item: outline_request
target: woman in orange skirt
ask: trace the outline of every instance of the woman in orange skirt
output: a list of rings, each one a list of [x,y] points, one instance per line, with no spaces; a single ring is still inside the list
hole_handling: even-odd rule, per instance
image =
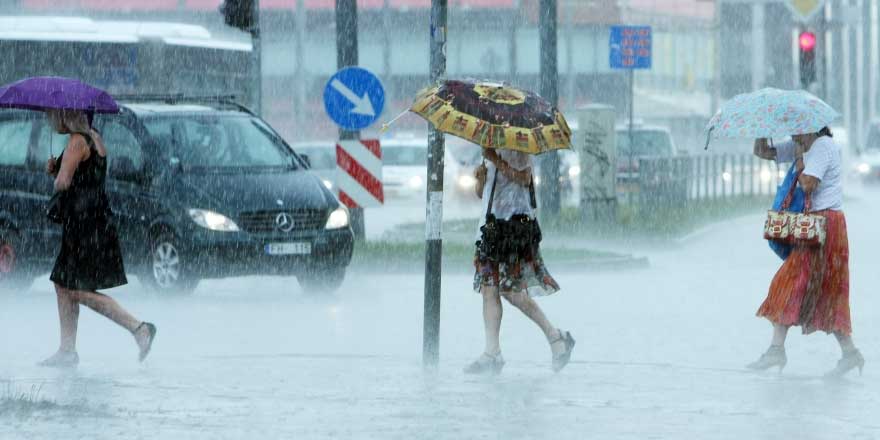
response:
[[[805,335],[819,330],[836,335],[842,351],[842,357],[835,368],[828,372],[825,376],[838,377],[857,367],[862,372],[865,360],[853,343],[849,304],[849,253],[846,223],[842,208],[842,181],[841,148],[833,141],[831,131],[827,127],[816,133],[792,136],[792,141],[770,148],[764,138],[755,141],[755,154],[759,157],[780,162],[795,161],[799,174],[798,183],[812,202],[812,213],[826,217],[826,242],[819,248],[796,246],[772,280],[767,297],[756,314],[767,319],[773,324],[774,332],[770,347],[758,360],[748,365],[750,369],[765,370],[773,367],[784,368],[787,362],[784,345],[788,330],[792,326],[801,326]]]

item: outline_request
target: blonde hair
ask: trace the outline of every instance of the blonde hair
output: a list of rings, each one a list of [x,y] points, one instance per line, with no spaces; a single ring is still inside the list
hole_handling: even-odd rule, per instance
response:
[[[64,109],[62,110],[57,110],[53,109],[48,111],[48,116],[55,126],[57,128],[66,129],[68,133],[75,133],[86,134],[90,133],[90,125],[87,117],[85,113],[81,111]]]

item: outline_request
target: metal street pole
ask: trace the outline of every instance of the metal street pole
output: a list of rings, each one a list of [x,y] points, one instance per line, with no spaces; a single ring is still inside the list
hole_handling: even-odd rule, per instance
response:
[[[518,71],[517,72],[518,55],[517,57],[518,47],[517,41],[518,35],[518,31],[520,19],[520,0],[514,0],[514,12],[509,24],[510,24],[508,38],[508,77],[510,82],[516,83]]]
[[[540,94],[554,106],[558,106],[558,62],[557,39],[557,0],[540,0],[539,22],[540,32]],[[541,164],[542,174],[541,196],[540,200],[542,212],[547,215],[556,216],[560,210],[560,200],[558,188],[559,176],[559,161],[557,153],[554,151],[543,154]]]
[[[259,0],[251,1],[253,21],[253,28],[251,29],[252,41],[251,61],[254,74],[254,87],[252,91],[252,101],[253,109],[257,115],[262,115],[262,67],[261,54],[262,50],[261,37],[261,26]]]
[[[714,40],[712,57],[713,57],[712,87],[711,102],[711,113],[714,114],[719,109],[721,98],[721,40],[722,36],[721,25],[721,12],[722,4],[719,0],[714,6],[713,31],[713,36]]]
[[[429,147],[427,163],[426,245],[424,300],[423,353],[423,362],[426,367],[435,367],[439,360],[440,307],[441,294],[442,224],[443,200],[444,135],[429,124]],[[446,44],[448,0],[432,0],[430,27],[430,77],[432,82],[442,81],[446,75]]]
[[[633,132],[634,126],[634,76],[635,68],[628,68],[629,95],[628,110],[629,115],[628,132],[629,158],[629,178],[632,180],[635,175],[636,165],[634,152],[635,150]],[[629,204],[632,206],[634,201],[634,196],[633,191],[628,191]],[[633,182],[634,184],[638,182]]]
[[[336,0],[335,18],[336,28],[337,63],[337,69],[358,65],[358,34],[357,5],[356,0]],[[351,210],[352,216],[352,227],[356,238],[363,239],[365,235],[364,213],[363,208],[355,208]],[[349,131],[339,128],[339,140],[355,140],[360,138],[360,131]]]
[[[295,75],[296,87],[295,91],[294,104],[295,113],[294,118],[297,132],[304,132],[306,118],[307,114],[305,107],[306,99],[307,75],[305,67],[305,40],[307,20],[305,4],[305,0],[297,0],[295,16],[295,26],[296,30],[295,51],[296,62]]]

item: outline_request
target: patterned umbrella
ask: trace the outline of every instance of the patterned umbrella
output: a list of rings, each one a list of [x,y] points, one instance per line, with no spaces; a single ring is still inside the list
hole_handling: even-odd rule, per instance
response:
[[[771,88],[765,88],[754,92],[737,95],[722,106],[709,122],[707,129],[711,138],[770,138],[818,132],[840,116],[837,112],[822,100],[803,90],[783,90]]]
[[[571,148],[571,131],[561,113],[547,101],[533,93],[496,83],[453,80],[448,80],[438,85],[424,89],[417,96],[410,110],[426,119],[438,130],[468,140],[486,148],[507,149],[533,154],[538,154],[553,150]]]

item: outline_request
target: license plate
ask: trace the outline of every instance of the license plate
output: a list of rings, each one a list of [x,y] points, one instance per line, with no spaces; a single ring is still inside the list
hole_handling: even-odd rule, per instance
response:
[[[299,242],[297,243],[270,243],[265,245],[265,252],[269,255],[307,255],[311,253],[311,243],[305,242]]]

